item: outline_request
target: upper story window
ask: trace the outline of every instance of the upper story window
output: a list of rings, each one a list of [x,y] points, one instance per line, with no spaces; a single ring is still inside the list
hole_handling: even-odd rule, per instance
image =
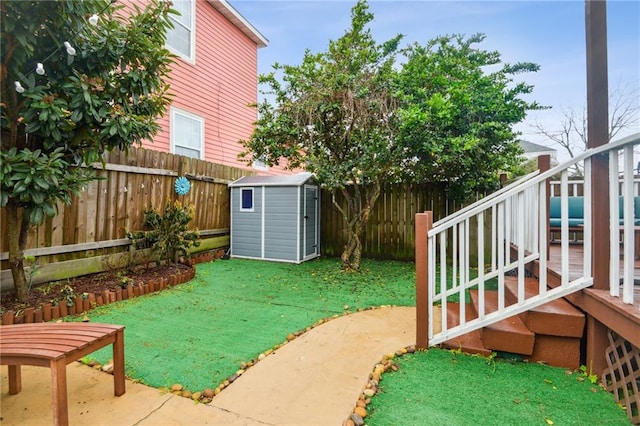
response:
[[[265,162],[259,159],[255,159],[255,157],[252,161],[252,167],[257,170],[265,171],[269,170],[269,168]]]
[[[196,0],[173,0],[172,8],[180,12],[180,15],[170,15],[174,28],[167,31],[167,37],[166,44],[173,51],[191,62],[195,62],[195,6]]]
[[[204,119],[197,115],[172,107],[171,108],[171,120],[170,124],[171,138],[171,151],[176,154],[199,159],[204,159]]]

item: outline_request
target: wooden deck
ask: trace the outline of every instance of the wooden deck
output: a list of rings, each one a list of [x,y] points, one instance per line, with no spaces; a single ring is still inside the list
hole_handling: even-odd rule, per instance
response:
[[[582,244],[571,244],[569,247],[569,270],[570,280],[578,278],[582,275],[584,253]],[[561,244],[550,244],[550,254],[548,262],[548,267],[560,276],[562,268],[561,265]],[[640,259],[634,261],[634,275],[636,282],[635,295],[634,299],[640,310]],[[620,274],[622,277],[623,271],[623,265],[621,259],[620,266]]]
[[[612,297],[608,289],[600,289],[588,288],[579,293],[566,297],[570,302],[592,315],[601,322],[636,346],[640,348],[640,260],[635,260],[634,265],[634,274],[636,281],[634,292],[634,305],[622,303],[622,297]],[[569,251],[569,271],[570,279],[575,279],[582,275],[584,253],[582,244],[571,244]],[[551,244],[548,267],[551,271],[549,282],[550,286],[554,287],[554,277],[558,283],[561,275],[561,244]],[[620,270],[622,275],[623,266],[620,262]]]

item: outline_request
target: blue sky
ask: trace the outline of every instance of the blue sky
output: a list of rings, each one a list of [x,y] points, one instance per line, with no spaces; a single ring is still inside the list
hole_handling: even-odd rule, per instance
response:
[[[376,17],[370,29],[379,44],[398,34],[405,34],[404,43],[424,43],[440,35],[485,33],[486,39],[479,47],[500,52],[505,62],[533,62],[542,66],[540,71],[519,76],[524,81],[536,87],[529,99],[550,106],[552,110],[533,112],[516,128],[524,134],[521,138],[548,145],[544,138],[535,134],[533,124],[537,122],[549,130],[558,129],[563,109],[581,111],[586,106],[585,35],[584,0],[558,1],[436,1],[432,0],[398,1],[369,0],[370,10]],[[339,0],[316,1],[304,0],[230,0],[231,4],[269,40],[269,45],[258,52],[258,67],[260,73],[270,72],[272,63],[299,65],[305,49],[315,52],[325,51],[330,39],[339,38],[350,25],[350,11],[355,1]],[[618,87],[626,87],[640,95],[640,2],[636,0],[608,0],[607,5],[609,82],[610,91]],[[640,131],[637,127],[627,133]]]

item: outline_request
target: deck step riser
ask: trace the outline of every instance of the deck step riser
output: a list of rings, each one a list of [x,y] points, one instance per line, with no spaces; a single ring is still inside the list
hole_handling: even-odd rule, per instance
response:
[[[482,337],[484,346],[494,351],[499,351],[515,353],[525,355],[532,355],[535,341],[535,334],[528,329],[518,316],[513,316],[490,325],[482,329]],[[498,307],[498,296],[496,291],[485,291],[485,313],[497,311]],[[473,306],[478,306],[478,301],[479,297],[477,291],[473,290],[470,293]]]
[[[519,316],[529,330],[537,334],[578,338],[582,337],[585,324],[585,316],[577,309],[564,299],[557,299],[553,301],[535,308]],[[505,277],[505,293],[508,304],[517,303],[517,291],[518,285],[517,278],[513,277]],[[539,285],[537,280],[533,278],[527,278],[525,281],[525,296],[528,298],[537,295]]]
[[[457,350],[486,356],[495,351],[508,352],[523,355],[529,362],[540,362],[559,367],[577,369],[580,364],[580,348],[585,320],[583,314],[562,298],[536,308],[451,340],[445,342],[442,346],[448,349]],[[505,281],[506,305],[517,302],[517,278],[507,277]],[[449,327],[459,324],[459,304],[448,302],[447,307],[447,322]],[[467,320],[477,318],[478,291],[471,291],[471,303],[465,306],[465,315]],[[497,291],[486,291],[485,296],[485,312],[497,311],[498,300]],[[539,285],[536,279],[525,280],[525,297],[531,297],[537,294]]]
[[[542,335],[536,335],[536,340],[533,353],[528,359],[531,362],[541,362],[553,366],[576,370],[580,367],[580,351],[581,339],[579,338]]]
[[[487,356],[491,355],[491,350],[488,349],[483,345],[481,331],[476,329],[475,331],[465,334],[456,338],[445,341],[442,345],[443,348],[454,350],[460,350],[466,353]],[[455,302],[447,302],[447,323],[450,328],[459,324],[459,312],[460,304]],[[465,315],[467,320],[469,320],[477,317],[477,314],[471,304],[467,304],[465,307]]]
[[[485,346],[495,351],[509,352],[524,355],[530,355],[534,352],[535,338],[534,333],[517,330],[505,330],[505,328],[513,329],[514,327],[519,329],[522,322],[518,319],[514,321],[513,317],[487,327],[482,330],[482,339]]]

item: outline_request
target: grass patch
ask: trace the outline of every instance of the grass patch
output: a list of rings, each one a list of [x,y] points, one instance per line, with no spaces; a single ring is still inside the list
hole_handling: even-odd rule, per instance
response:
[[[256,358],[260,353],[285,341],[287,334],[303,329],[321,319],[345,312],[345,305],[351,310],[382,305],[415,306],[414,267],[413,263],[363,261],[361,273],[346,274],[340,271],[340,262],[336,259],[320,259],[296,265],[290,264],[238,259],[198,264],[196,277],[192,282],[155,294],[105,306],[89,313],[92,322],[101,322],[125,325],[126,374],[150,386],[166,388],[177,382],[194,391],[215,387],[237,371],[241,362]],[[90,355],[103,364],[111,357],[111,350],[107,348]]]
[[[437,349],[409,354],[396,359],[401,368],[397,372],[385,374],[380,384],[380,393],[373,397],[368,409],[367,424],[371,426],[396,424],[411,425],[425,424],[436,425],[536,425],[631,425],[624,411],[616,404],[611,394],[592,384],[584,374],[538,364],[502,361]]]
[[[410,263],[364,260],[361,273],[347,274],[340,272],[340,261],[336,259],[319,259],[297,265],[237,259],[197,265],[197,277],[191,282],[151,295],[104,306],[88,313],[92,321],[125,325],[125,358],[127,375],[148,385],[160,388],[179,383],[193,391],[214,388],[238,370],[240,363],[255,359],[262,352],[284,342],[287,334],[304,329],[321,319],[357,309],[383,305],[415,306],[414,264]],[[398,372],[384,375],[381,385],[382,394],[374,396],[367,421],[368,425],[418,424],[477,425],[513,424],[566,425],[600,424],[628,425],[625,414],[613,401],[613,396],[589,384],[588,379],[579,382],[580,373],[565,374],[565,370],[536,364],[511,363],[434,349],[398,358],[401,368]],[[89,356],[104,364],[111,356],[111,348],[105,348]]]

